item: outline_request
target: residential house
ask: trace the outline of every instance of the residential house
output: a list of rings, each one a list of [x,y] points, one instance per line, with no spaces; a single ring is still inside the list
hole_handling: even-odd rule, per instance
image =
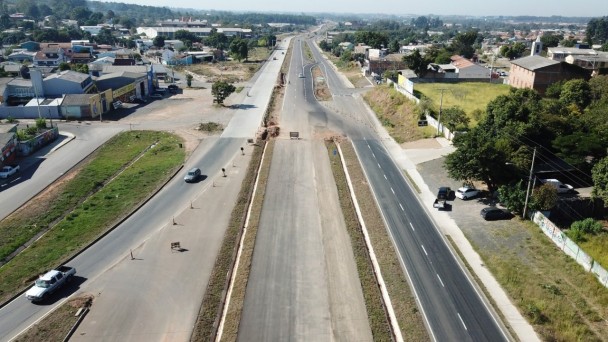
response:
[[[177,31],[184,30],[189,32],[199,37],[205,37],[210,35],[213,28],[201,27],[139,27],[136,29],[138,34],[145,34],[149,39],[153,39],[158,36],[163,36],[170,40],[175,39],[175,34]],[[217,32],[225,34],[226,36],[249,37],[252,33],[252,29],[234,28],[216,28]]]
[[[32,52],[25,50],[15,50],[14,52],[10,54],[7,58],[8,61],[19,63],[28,62],[33,62],[36,52]]]
[[[45,48],[40,51],[38,51],[34,57],[33,64],[38,67],[39,66],[51,66],[55,67],[62,63],[67,62],[67,59],[62,48]]]
[[[342,42],[338,44],[343,51],[345,50],[354,51],[354,44],[350,42]]]
[[[590,72],[575,65],[571,65],[565,62],[561,62],[546,58],[536,55],[532,55],[515,60],[511,62],[511,66],[509,74],[509,84],[516,88],[528,88],[533,89],[543,95],[547,88],[552,84],[559,81],[563,81],[580,78],[587,79],[590,77]]]

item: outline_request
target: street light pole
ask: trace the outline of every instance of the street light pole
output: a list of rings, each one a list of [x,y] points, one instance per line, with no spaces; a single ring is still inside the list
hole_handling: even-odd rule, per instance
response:
[[[438,117],[437,130],[437,135],[441,134],[440,133],[441,119],[442,108],[443,92],[447,89],[440,89],[441,93],[440,101],[440,105]],[[442,129],[441,132],[443,131]]]
[[[529,197],[531,189],[531,183],[533,175],[534,166],[536,151],[536,146],[533,151],[533,154],[531,166],[529,176],[526,194],[525,202],[523,210],[522,218],[525,219],[527,211],[527,207],[529,199]]]

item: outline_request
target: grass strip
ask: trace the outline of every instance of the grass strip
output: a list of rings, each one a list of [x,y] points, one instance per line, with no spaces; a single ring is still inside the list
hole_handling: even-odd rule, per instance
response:
[[[405,276],[391,239],[385,227],[384,222],[366,178],[360,165],[353,146],[349,143],[344,143],[341,147],[351,178],[355,193],[358,200],[362,216],[364,220],[384,279],[403,338],[407,341],[430,341],[422,316],[418,309],[416,301]]]
[[[253,153],[239,194],[234,208],[232,212],[230,222],[225,234],[221,248],[212,271],[192,334],[191,341],[210,341],[214,339],[216,334],[222,309],[225,301],[225,297],[236,256],[238,246],[245,220],[247,209],[252,195],[256,176],[261,160],[264,144],[259,145],[254,145]]]
[[[72,299],[58,307],[42,320],[17,337],[13,342],[46,341],[63,341],[71,329],[76,323],[79,318],[75,315],[79,309],[92,302],[92,295],[84,295]]]
[[[81,171],[87,175],[86,181],[94,183],[99,182],[88,169],[94,165],[96,169],[109,167],[115,155],[120,155],[124,149],[130,149],[133,144],[138,145],[140,140],[146,141],[142,146],[156,144],[150,149],[106,184],[101,183],[96,187],[97,191],[79,204],[45,234],[0,269],[0,302],[4,301],[24,288],[39,274],[68,260],[97,238],[106,232],[122,219],[127,216],[170,178],[178,167],[183,163],[185,152],[179,145],[183,141],[171,133],[147,131],[130,131],[120,134],[102,148],[91,163]],[[65,186],[69,189],[75,188],[72,182]],[[42,210],[38,215],[45,215]]]
[[[482,258],[485,264],[508,294],[512,301],[531,324],[542,340],[551,341],[608,341],[608,326],[605,321],[608,314],[608,290],[599,283],[592,274],[585,272],[583,268],[562,252],[529,220],[520,225],[512,225],[510,231],[503,231],[502,239],[508,240],[516,236],[528,236],[518,242],[518,246],[509,248],[510,243],[506,242],[504,248],[490,249],[471,243]]]
[[[341,207],[348,233],[351,239],[351,242],[367,311],[368,318],[374,341],[392,341],[392,334],[387,314],[385,310],[381,292],[375,276],[373,268],[366,245],[365,238],[361,229],[348,186],[347,181],[339,155],[333,154],[337,146],[332,142],[326,143],[331,166],[337,189]]]
[[[94,192],[98,191],[101,187],[154,142],[155,137],[143,132],[138,139],[133,139],[133,135],[120,135],[109,141],[101,148],[83,162],[81,166],[77,166],[80,170],[68,183],[62,180],[71,177],[67,175],[55,183],[63,184],[60,189],[56,189],[52,193],[51,198],[36,198],[26,204],[20,209],[0,222],[0,260],[4,260],[37,235],[45,231],[61,219]]]
[[[239,269],[235,278],[230,303],[223,328],[222,341],[236,341],[245,298],[247,284],[251,268],[251,264],[253,257],[253,253],[262,210],[263,203],[267,185],[275,142],[274,140],[270,140],[266,149],[265,157],[260,171],[257,189],[253,203],[246,236],[245,236],[242,249]]]

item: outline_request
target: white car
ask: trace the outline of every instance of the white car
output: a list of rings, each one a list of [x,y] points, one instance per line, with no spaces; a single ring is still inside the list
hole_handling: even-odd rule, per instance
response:
[[[480,191],[477,189],[470,187],[467,186],[459,188],[454,195],[459,198],[464,200],[472,198],[478,196]]]
[[[304,78],[305,77],[303,73],[299,73],[298,76],[300,78]]]

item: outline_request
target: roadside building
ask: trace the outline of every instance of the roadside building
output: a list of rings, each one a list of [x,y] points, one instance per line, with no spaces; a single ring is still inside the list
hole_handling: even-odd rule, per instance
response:
[[[532,55],[515,60],[511,62],[511,66],[509,74],[509,84],[516,88],[528,88],[533,89],[543,95],[549,86],[555,82],[581,78],[582,79],[590,79],[590,72],[583,69],[575,65],[557,61],[536,55]]]

